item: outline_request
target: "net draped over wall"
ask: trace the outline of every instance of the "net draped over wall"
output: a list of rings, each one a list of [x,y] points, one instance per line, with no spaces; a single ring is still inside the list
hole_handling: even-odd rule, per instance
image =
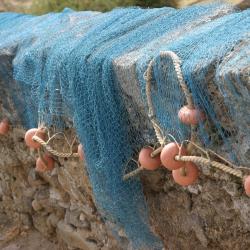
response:
[[[22,123],[25,128],[37,127],[39,123],[62,130],[69,126],[75,127],[80,140],[83,145],[87,163],[87,167],[97,206],[105,219],[113,221],[117,226],[123,228],[136,249],[162,249],[162,242],[151,232],[147,208],[140,181],[136,178],[126,182],[122,178],[128,161],[143,146],[156,141],[151,129],[143,127],[147,122],[146,114],[147,110],[144,74],[151,59],[155,58],[152,95],[157,118],[166,133],[170,133],[179,141],[189,138],[189,128],[179,122],[177,115],[178,111],[185,103],[185,99],[178,83],[171,59],[161,58],[160,51],[171,50],[181,58],[183,75],[193,96],[195,106],[199,106],[206,114],[208,121],[200,124],[198,130],[199,140],[204,146],[228,152],[231,159],[237,162],[241,156],[235,144],[236,138],[249,138],[250,132],[250,120],[249,66],[250,62],[249,51],[250,10],[239,11],[228,5],[215,3],[204,5],[196,5],[184,9],[162,8],[155,9],[127,8],[115,9],[108,13],[90,12],[77,12],[67,9],[61,13],[52,13],[41,16],[36,16],[11,13],[0,13],[0,102],[5,109],[13,105],[16,111],[11,119]]]

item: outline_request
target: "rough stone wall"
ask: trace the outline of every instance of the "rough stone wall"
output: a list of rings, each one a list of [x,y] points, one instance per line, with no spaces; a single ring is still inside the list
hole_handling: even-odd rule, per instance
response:
[[[34,170],[36,153],[26,147],[23,140],[25,131],[20,128],[13,128],[8,135],[0,137],[0,216],[10,218],[21,230],[34,227],[51,241],[59,243],[62,249],[103,250],[110,250],[129,249],[128,242],[124,233],[120,231],[120,239],[119,243],[114,239],[108,226],[104,224],[97,211],[94,203],[91,189],[85,169],[79,160],[62,159],[51,173],[45,174],[39,174]],[[170,172],[164,169],[152,173],[146,172],[141,176],[144,186],[144,191],[150,210],[150,218],[153,229],[158,233],[165,243],[165,248],[171,250],[186,250],[193,249],[197,250],[208,249],[214,250],[225,249],[248,250],[250,245],[250,199],[244,193],[240,181],[218,171],[212,170],[203,166],[199,180],[196,184],[187,188],[182,188],[173,182]]]
[[[24,139],[25,130],[19,128],[15,128],[10,131],[8,135],[0,137],[0,213],[3,218],[7,217],[22,230],[33,227],[40,232],[51,241],[58,242],[67,249],[100,250],[120,249],[117,243],[104,223],[99,215],[93,202],[92,191],[82,162],[78,160],[63,159],[61,162],[57,162],[56,167],[51,173],[41,174],[35,172],[35,160],[37,156],[35,151],[31,151],[25,146]],[[124,237],[124,244],[127,242]]]
[[[192,249],[199,250],[207,249],[212,250],[219,250],[230,249],[245,250],[249,249],[250,243],[250,199],[243,194],[242,185],[238,181],[220,173],[222,172],[213,172],[203,167],[204,170],[200,176],[198,182],[194,185],[184,188],[177,185],[173,182],[171,174],[164,170],[159,171],[156,173],[144,176],[145,192],[150,209],[151,216],[151,220],[157,233],[164,239],[166,249],[171,250],[188,250]]]

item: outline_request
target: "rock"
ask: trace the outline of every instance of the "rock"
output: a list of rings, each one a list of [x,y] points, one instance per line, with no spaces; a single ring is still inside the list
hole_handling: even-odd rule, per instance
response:
[[[85,216],[82,212],[79,217],[79,220],[82,221],[80,222],[85,221]]]
[[[90,235],[88,231],[78,229],[73,227],[68,224],[64,223],[63,221],[59,221],[57,225],[57,232],[62,239],[70,246],[86,250],[98,250],[97,242],[93,240],[89,239]]]
[[[45,182],[50,184],[50,186],[54,187],[52,188],[56,188],[60,185],[58,181],[57,174],[52,174],[52,172],[47,172],[49,173],[44,172],[46,173],[41,173],[39,174],[40,176]],[[54,170],[53,172],[55,173]]]
[[[57,188],[55,188],[52,186],[49,191],[50,193],[50,201],[51,199],[54,203],[63,202],[68,203],[69,201],[69,195],[61,189],[61,190]]]
[[[20,247],[14,243],[15,244],[11,244],[1,249],[4,250],[20,250]]]
[[[31,185],[33,187],[37,187],[41,185],[45,184],[45,181],[41,179],[37,173],[34,168],[31,168],[29,171],[28,176],[28,180],[27,178],[29,185]]]
[[[57,227],[57,225],[61,218],[56,214],[54,213],[52,213],[48,216],[47,221],[47,225],[52,226],[55,228]]]
[[[72,210],[74,211],[67,210],[65,216],[65,221],[69,224],[74,226],[75,227],[79,228],[83,228],[90,231],[91,229],[91,225],[89,221],[88,220],[88,215],[84,215],[81,211],[82,210],[78,208],[77,210]]]
[[[20,223],[22,224],[22,228],[23,230],[27,230],[31,228],[33,224],[32,219],[30,213],[21,213],[20,216]]]
[[[53,234],[55,234],[55,228],[47,223],[47,216],[42,215],[38,214],[34,214],[32,215],[33,223],[34,227],[43,235],[48,238],[52,239],[53,238]]]
[[[43,208],[39,203],[37,200],[33,200],[32,202],[32,206],[35,211],[38,211],[42,209]]]

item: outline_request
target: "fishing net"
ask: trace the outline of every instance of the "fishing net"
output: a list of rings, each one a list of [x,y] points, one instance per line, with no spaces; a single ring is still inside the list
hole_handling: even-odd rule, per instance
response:
[[[250,10],[238,11],[231,6],[217,3],[202,5],[196,5],[184,9],[162,8],[156,9],[124,8],[105,13],[93,12],[77,12],[67,9],[61,13],[52,13],[41,16],[36,16],[11,13],[0,13],[0,93],[2,109],[14,107],[15,111],[10,118],[13,124],[20,123],[26,128],[36,127],[40,124],[56,128],[59,132],[71,126],[76,129],[79,139],[84,146],[88,172],[98,208],[104,219],[115,223],[118,229],[122,228],[131,241],[134,249],[162,249],[162,242],[151,232],[147,208],[140,181],[136,178],[124,182],[122,177],[125,171],[130,168],[130,159],[135,156],[142,146],[155,143],[156,139],[147,116],[147,105],[145,93],[145,74],[150,60],[154,59],[152,90],[152,96],[157,118],[165,133],[171,133],[179,142],[190,137],[190,129],[178,121],[177,112],[185,103],[185,97],[179,85],[171,58],[161,57],[160,51],[174,51],[182,60],[181,68],[186,82],[193,96],[194,104],[206,113],[207,121],[200,123],[197,132],[200,143],[217,151],[228,152],[228,157],[235,162],[245,159],[237,144],[240,137],[249,142],[250,128],[249,108],[249,46]]]

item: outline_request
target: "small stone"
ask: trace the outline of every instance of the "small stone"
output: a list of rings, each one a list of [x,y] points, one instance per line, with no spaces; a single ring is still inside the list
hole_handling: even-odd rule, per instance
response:
[[[63,208],[68,209],[70,207],[69,203],[60,201],[56,204],[59,204],[57,205]]]
[[[33,187],[37,187],[41,185],[45,184],[44,180],[43,180],[39,177],[35,171],[36,170],[32,168],[29,173],[28,177],[28,181],[29,185]]]
[[[84,221],[85,220],[85,216],[82,212],[79,217],[80,222],[81,221]]]
[[[25,237],[29,234],[27,232],[23,231],[19,234],[23,237]]]
[[[187,189],[190,193],[197,194],[195,195],[199,194],[199,187],[196,185],[191,185],[187,187]]]
[[[3,250],[20,250],[20,247],[16,244],[11,244],[7,246],[3,248],[1,249]]]
[[[25,225],[21,228],[23,228],[23,230],[27,231],[31,228],[29,226]]]
[[[90,240],[91,236],[88,231],[76,229],[68,224],[67,224],[62,220],[58,222],[57,227],[57,232],[60,236],[62,240],[63,240],[69,245],[72,247],[74,247],[86,250],[98,250],[98,247],[96,243]]]
[[[37,200],[33,200],[32,202],[32,206],[35,211],[39,211],[43,208],[42,207],[38,202]]]
[[[27,230],[32,226],[32,220],[30,216],[31,215],[27,213],[24,213],[20,214],[20,219],[23,226],[22,225],[22,229]]]
[[[52,213],[48,216],[47,221],[47,225],[49,226],[56,227],[58,222],[59,222],[60,219],[56,214]]]

